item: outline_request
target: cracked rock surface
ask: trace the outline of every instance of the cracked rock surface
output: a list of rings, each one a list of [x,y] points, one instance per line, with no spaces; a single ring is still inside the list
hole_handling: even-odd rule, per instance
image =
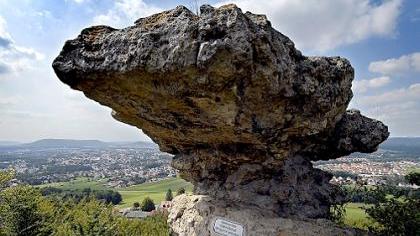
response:
[[[331,203],[335,201],[334,189],[329,183],[331,176],[327,173],[313,168],[310,161],[333,159],[355,152],[373,152],[389,135],[387,127],[379,121],[365,117],[356,110],[346,110],[352,96],[351,86],[355,72],[347,59],[337,57],[307,57],[297,50],[290,39],[273,28],[265,16],[242,11],[233,4],[215,8],[204,4],[198,17],[183,6],[137,20],[134,25],[123,29],[116,29],[106,26],[95,26],[84,29],[77,38],[66,42],[60,54],[53,62],[53,67],[60,80],[74,89],[82,91],[87,97],[113,109],[113,115],[117,120],[141,128],[163,151],[174,154],[173,166],[180,171],[181,176],[194,184],[196,193],[203,194],[239,207],[251,207],[283,217],[310,218],[327,217]]]

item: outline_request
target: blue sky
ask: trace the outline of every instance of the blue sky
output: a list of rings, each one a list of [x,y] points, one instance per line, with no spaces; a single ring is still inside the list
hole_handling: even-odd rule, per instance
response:
[[[0,0],[0,140],[29,141],[42,138],[58,138],[99,139],[111,141],[136,140],[149,140],[137,129],[113,120],[110,115],[110,109],[84,97],[82,93],[71,90],[56,78],[51,67],[51,62],[58,54],[65,40],[76,37],[82,28],[97,24],[105,24],[120,28],[132,25],[136,19],[180,5],[193,6],[189,0],[182,1],[164,0],[159,1],[138,0]],[[420,1],[414,0],[269,0],[250,0],[224,1],[198,1],[202,4],[220,5],[233,2],[243,9],[262,14],[266,14],[276,29],[290,37],[305,55],[343,56],[350,60],[356,71],[356,76],[353,85],[354,97],[349,107],[360,109],[364,114],[381,120],[389,126],[392,136],[420,136]]]

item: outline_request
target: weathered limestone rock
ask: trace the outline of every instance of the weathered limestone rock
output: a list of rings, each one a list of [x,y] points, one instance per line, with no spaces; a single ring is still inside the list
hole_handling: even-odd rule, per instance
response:
[[[354,75],[353,69],[347,60],[339,57],[305,57],[294,46],[291,40],[271,27],[265,16],[242,11],[233,4],[215,8],[204,4],[198,17],[183,6],[138,20],[135,25],[124,29],[116,29],[106,26],[96,26],[84,29],[76,39],[67,41],[53,64],[57,77],[72,88],[83,91],[87,97],[113,109],[113,115],[116,119],[140,128],[157,143],[162,151],[174,154],[173,166],[180,171],[181,176],[194,184],[196,193],[208,195],[218,201],[279,216],[305,219],[327,217],[331,203],[338,197],[329,183],[331,176],[327,173],[313,168],[311,161],[336,158],[355,152],[373,152],[389,135],[387,127],[378,121],[365,117],[355,110],[345,111],[352,96],[351,85]]]
[[[249,236],[296,236],[325,235],[367,235],[363,231],[341,228],[329,221],[324,219],[316,219],[305,220],[282,218],[274,214],[250,207],[246,208],[238,208],[229,204],[224,201],[219,201],[209,197],[201,195],[189,196],[184,194],[174,199],[174,204],[168,218],[173,230],[180,235],[197,236],[207,235],[216,236],[220,236],[220,234],[216,234],[214,228],[216,220],[225,219],[234,223],[243,225],[243,234]]]

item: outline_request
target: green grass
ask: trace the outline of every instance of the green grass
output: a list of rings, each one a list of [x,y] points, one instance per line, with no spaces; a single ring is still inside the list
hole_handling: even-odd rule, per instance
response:
[[[166,191],[170,188],[174,191],[182,187],[187,188],[191,191],[192,189],[192,184],[180,178],[171,178],[163,180],[157,182],[153,182],[145,183],[139,185],[135,185],[124,188],[119,189],[119,190],[130,191],[140,191],[159,192]]]
[[[82,190],[86,188],[90,188],[94,190],[102,190],[111,189],[103,185],[107,182],[106,181],[105,179],[97,181],[98,180],[91,180],[85,177],[80,177],[73,180],[65,182],[50,183],[50,184],[37,185],[36,187],[42,188],[43,187],[53,187],[65,190]]]
[[[157,204],[164,200],[167,190],[170,189],[173,191],[173,195],[175,196],[178,189],[182,187],[186,189],[187,192],[192,192],[192,184],[180,178],[171,178],[163,180],[156,182],[152,182],[135,185],[125,188],[111,188],[104,186],[105,180],[90,180],[87,178],[75,178],[77,179],[66,182],[53,183],[49,184],[39,185],[36,187],[54,187],[65,190],[82,190],[86,188],[90,188],[93,190],[114,190],[119,192],[122,196],[123,202],[116,207],[121,208],[131,207],[134,202],[141,202],[145,197],[149,197]]]
[[[412,172],[415,173],[420,173],[420,168],[414,167],[410,168],[407,172],[407,174]]]
[[[157,204],[164,200],[167,190],[170,189],[173,191],[173,195],[175,196],[176,192],[179,188],[184,187],[187,192],[192,192],[192,184],[180,178],[172,178],[170,179],[166,179],[158,182],[146,183],[138,185],[131,186],[126,188],[117,189],[123,197],[123,202],[117,206],[121,208],[130,207],[135,202],[141,202],[145,197],[149,197]]]
[[[344,224],[354,227],[363,229],[367,229],[367,226],[371,225],[373,222],[369,219],[367,214],[366,214],[364,209],[361,208],[363,207],[367,207],[368,205],[361,203],[348,203],[346,206],[346,214],[344,220]]]

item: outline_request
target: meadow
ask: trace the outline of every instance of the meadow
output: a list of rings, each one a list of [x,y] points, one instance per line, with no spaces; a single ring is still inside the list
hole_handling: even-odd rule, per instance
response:
[[[368,217],[368,216],[363,208],[369,206],[363,203],[349,203],[345,205],[345,209],[344,224],[350,226],[357,228],[363,229],[367,229],[367,225],[372,225],[373,223]]]
[[[37,187],[53,187],[65,190],[82,190],[86,188],[90,188],[93,190],[111,190],[118,191],[122,195],[123,201],[116,208],[124,208],[132,206],[134,202],[141,202],[145,197],[149,197],[157,204],[158,204],[165,199],[165,196],[168,189],[172,190],[174,197],[176,194],[177,190],[184,187],[187,193],[191,193],[193,188],[192,184],[180,178],[170,178],[155,182],[150,182],[132,186],[124,188],[112,188],[105,186],[106,180],[93,180],[86,178],[79,178],[66,182],[53,183],[51,184],[40,185]]]
[[[149,197],[157,204],[158,204],[165,199],[165,196],[168,189],[172,190],[174,197],[178,189],[183,188],[185,189],[187,193],[191,193],[193,188],[192,184],[180,178],[170,178],[172,179],[167,179],[156,182],[145,183],[138,185],[134,185],[126,188],[116,189],[123,197],[123,202],[117,206],[123,208],[132,206],[133,202],[141,202],[145,197]]]

